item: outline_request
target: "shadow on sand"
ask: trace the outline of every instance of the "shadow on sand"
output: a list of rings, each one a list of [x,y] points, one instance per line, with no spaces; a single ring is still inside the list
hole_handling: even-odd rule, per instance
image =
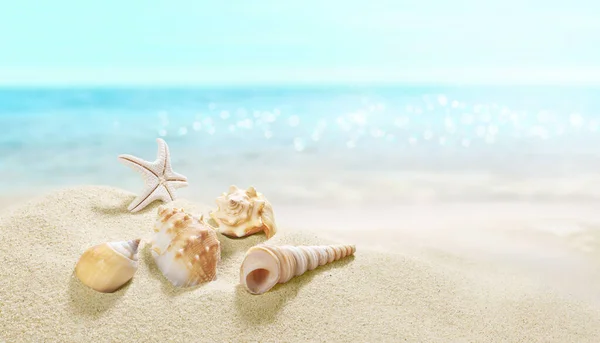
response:
[[[115,303],[124,296],[132,280],[128,282],[118,290],[112,293],[101,293],[90,288],[81,283],[73,273],[70,278],[68,291],[70,300],[69,305],[71,312],[81,315],[87,316],[94,319],[100,318],[107,310],[114,306]]]
[[[131,202],[136,198],[132,195],[118,201],[110,202],[106,202],[94,201],[92,204],[92,211],[102,214],[114,215],[123,214],[128,214],[130,213],[127,208]],[[152,206],[148,206],[148,207],[139,212],[142,213]]]
[[[238,312],[244,320],[250,324],[268,324],[273,322],[278,314],[287,302],[293,300],[297,295],[301,288],[308,284],[316,275],[328,272],[333,269],[343,267],[355,260],[353,255],[340,260],[317,268],[302,275],[293,278],[288,282],[284,284],[277,284],[272,289],[265,293],[260,295],[254,295],[250,293],[241,285],[237,285],[235,304]]]
[[[247,250],[254,246],[262,243],[266,241],[266,237],[264,233],[261,232],[247,237],[237,238],[233,238],[225,236],[217,232],[218,239],[221,244],[221,257],[222,263],[226,263],[233,257],[237,254],[245,254]],[[239,262],[242,263],[241,259]]]

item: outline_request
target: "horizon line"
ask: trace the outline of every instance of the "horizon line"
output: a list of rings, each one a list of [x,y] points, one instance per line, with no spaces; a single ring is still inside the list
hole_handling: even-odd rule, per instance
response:
[[[224,69],[169,67],[144,68],[15,68],[0,67],[0,87],[196,87],[228,87],[335,86],[480,86],[600,86],[600,67],[557,68],[415,68],[402,70],[395,68],[354,68],[350,67],[322,68],[253,68],[243,67]]]
[[[226,89],[245,88],[313,88],[402,88],[413,87],[426,88],[455,87],[556,87],[575,88],[580,87],[593,88],[600,87],[600,81],[596,82],[474,82],[445,81],[431,82],[400,81],[378,82],[325,82],[321,81],[305,82],[221,82],[174,82],[162,83],[116,82],[88,83],[56,82],[34,83],[4,83],[0,82],[0,89],[55,89],[118,88],[171,89],[217,89],[222,88]]]

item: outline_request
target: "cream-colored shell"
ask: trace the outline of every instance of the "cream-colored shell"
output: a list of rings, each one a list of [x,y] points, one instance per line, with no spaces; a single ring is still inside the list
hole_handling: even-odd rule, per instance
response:
[[[80,281],[87,286],[99,292],[110,293],[117,290],[131,279],[137,270],[138,266],[138,248],[140,239],[130,241],[110,242],[94,246],[85,251],[77,262],[75,269],[75,274]]]
[[[266,237],[270,238],[276,233],[277,229],[271,204],[267,201],[263,194],[258,192],[252,186],[246,190],[240,189],[234,185],[229,188],[229,193],[224,193],[216,199],[217,210],[210,213],[210,216],[216,224],[217,229],[221,234],[231,237],[245,237],[264,230]]]
[[[356,249],[354,245],[307,246],[273,246],[264,244],[252,247],[247,252],[240,268],[240,283],[245,286],[248,291],[253,294],[261,294],[266,292],[279,283],[285,283],[295,276],[301,275],[307,271],[351,255],[355,253]]]
[[[154,227],[155,234],[151,242],[151,253],[159,269],[163,274],[175,287],[192,287],[204,282],[215,280],[217,264],[220,260],[220,245],[215,231],[203,222],[202,218],[197,219],[180,209],[167,208],[161,205],[158,210],[158,218]]]

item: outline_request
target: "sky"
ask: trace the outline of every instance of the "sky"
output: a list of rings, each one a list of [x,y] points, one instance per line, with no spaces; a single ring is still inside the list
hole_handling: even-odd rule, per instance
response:
[[[0,84],[149,84],[332,83],[583,83],[600,84],[600,2],[588,0],[555,1],[528,0],[326,0],[254,0],[207,1],[197,0],[109,0],[90,2],[70,0],[20,0],[0,2]]]

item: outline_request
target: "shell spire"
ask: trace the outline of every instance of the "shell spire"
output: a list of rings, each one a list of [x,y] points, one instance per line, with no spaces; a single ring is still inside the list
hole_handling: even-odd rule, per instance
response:
[[[356,250],[355,245],[304,246],[273,246],[264,244],[252,247],[247,252],[240,268],[240,283],[245,286],[248,291],[253,294],[261,294],[266,292],[279,283],[285,283],[295,276],[299,276],[310,270],[354,254]]]
[[[138,250],[140,239],[135,240],[105,243],[94,246],[86,250],[79,259],[75,268],[75,274],[80,281],[87,286],[99,292],[108,293],[116,291],[130,280],[138,269]]]
[[[212,220],[216,225],[217,231],[226,236],[231,237],[245,237],[259,232],[264,231],[267,238],[271,238],[277,232],[277,228],[272,207],[262,193],[256,191],[255,187],[250,187],[245,190],[233,185],[229,189],[228,193],[224,193],[216,199],[217,210],[210,212],[210,216]]]

